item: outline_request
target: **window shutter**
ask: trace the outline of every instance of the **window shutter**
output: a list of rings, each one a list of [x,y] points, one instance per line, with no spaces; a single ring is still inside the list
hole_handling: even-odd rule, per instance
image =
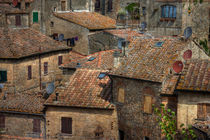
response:
[[[202,119],[202,120],[206,118],[206,105],[202,103],[198,103],[200,104],[197,104],[197,117],[198,119]]]
[[[0,128],[5,128],[5,116],[4,115],[0,115]]]
[[[40,119],[34,119],[33,122],[33,132],[41,133],[39,132],[41,132],[40,125]]]
[[[61,65],[62,63],[62,56],[58,56],[58,65]]]
[[[16,15],[15,17],[16,21],[16,26],[20,26],[21,24],[21,16],[20,15]]]
[[[47,75],[48,73],[48,62],[44,62],[44,75]]]
[[[147,113],[152,113],[152,97],[150,96],[144,96],[144,112]]]
[[[33,23],[38,23],[38,12],[33,12]]]
[[[61,132],[63,133],[72,134],[72,118],[70,118],[62,117],[61,120]]]
[[[124,88],[119,88],[118,91],[118,102],[124,103],[124,99],[125,93],[124,92]]]
[[[30,66],[32,65],[28,66],[28,80],[32,79],[32,66]]]

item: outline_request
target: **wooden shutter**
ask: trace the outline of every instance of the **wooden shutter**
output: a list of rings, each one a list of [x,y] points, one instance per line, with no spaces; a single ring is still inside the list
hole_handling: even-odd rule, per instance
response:
[[[108,0],[108,12],[111,12],[112,8],[112,3],[113,5],[112,0]]]
[[[21,16],[20,15],[16,15],[15,17],[16,21],[16,26],[20,26],[21,24]]]
[[[33,122],[33,132],[41,133],[39,132],[41,132],[40,123],[41,123],[40,119],[34,119]]]
[[[62,117],[61,120],[61,132],[63,133],[72,134],[72,118],[70,118]]]
[[[5,128],[5,116],[4,115],[0,115],[0,128]]]
[[[197,106],[197,117],[198,119],[202,119],[202,120],[206,119],[206,104],[202,103],[198,103]]]
[[[33,12],[33,23],[38,23],[38,12]]]
[[[61,11],[65,11],[66,9],[66,1],[61,1]]]
[[[58,65],[61,65],[62,63],[62,56],[58,56]]]
[[[28,67],[28,80],[32,79],[32,66],[30,64]]]
[[[119,88],[118,91],[118,102],[124,103],[125,93],[124,92],[124,88]]]
[[[150,96],[144,96],[144,112],[147,113],[152,113],[152,97]]]
[[[44,75],[47,75],[48,73],[48,62],[44,62]]]

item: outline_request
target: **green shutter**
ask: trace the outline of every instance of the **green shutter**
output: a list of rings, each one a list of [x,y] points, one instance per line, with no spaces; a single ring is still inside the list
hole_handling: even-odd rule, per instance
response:
[[[38,12],[33,12],[33,23],[38,23]]]
[[[7,82],[7,71],[0,71],[0,82]]]

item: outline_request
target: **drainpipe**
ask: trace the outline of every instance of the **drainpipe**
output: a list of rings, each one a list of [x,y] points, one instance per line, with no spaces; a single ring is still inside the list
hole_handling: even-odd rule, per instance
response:
[[[41,84],[42,80],[41,75],[41,54],[39,54],[39,74],[40,78],[39,76],[40,80],[40,91],[41,89]],[[39,48],[39,52],[41,53],[41,45]]]

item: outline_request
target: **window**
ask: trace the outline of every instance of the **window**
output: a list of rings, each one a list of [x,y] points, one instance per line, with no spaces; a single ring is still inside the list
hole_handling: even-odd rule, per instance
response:
[[[1,130],[3,128],[5,128],[5,116],[0,114],[0,126]]]
[[[161,18],[176,18],[176,6],[166,5],[165,5],[161,7]]]
[[[61,133],[72,134],[72,118],[62,117],[61,120]]]
[[[47,75],[48,73],[48,62],[44,62],[44,75]]]
[[[152,111],[152,96],[144,96],[144,112],[146,113],[150,113],[151,115]]]
[[[38,23],[38,12],[33,12],[33,23]]]
[[[124,92],[124,88],[119,88],[118,91],[118,95],[117,99],[118,97],[118,102],[124,103],[124,99],[125,93]]]
[[[113,8],[112,6],[113,4],[112,0],[108,0],[108,10],[107,8],[108,12],[111,12]]]
[[[62,63],[63,56],[62,58],[62,56],[58,56],[58,65],[61,65]]]
[[[54,27],[54,22],[51,21],[50,26],[53,27]]]
[[[206,120],[209,116],[210,118],[210,104],[202,103],[198,103],[197,106],[197,118],[202,120]]]
[[[30,64],[28,67],[28,80],[32,79],[32,66]]]
[[[61,11],[65,11],[66,9],[66,1],[61,1]]]
[[[56,6],[55,8],[54,6],[53,11],[56,12],[57,10]]]
[[[15,18],[16,22],[16,26],[20,26],[21,24],[21,16],[20,15],[16,15]]]
[[[34,119],[33,122],[33,132],[40,133],[41,132],[40,123],[41,123],[40,119]]]
[[[103,130],[101,126],[97,126],[96,130],[95,131],[95,138],[100,138],[104,137]]]
[[[100,11],[100,0],[96,0],[95,3],[95,11]]]
[[[7,71],[5,71],[1,70],[0,73],[0,82],[7,82]]]
[[[142,13],[145,17],[146,13],[146,7],[142,7]]]

